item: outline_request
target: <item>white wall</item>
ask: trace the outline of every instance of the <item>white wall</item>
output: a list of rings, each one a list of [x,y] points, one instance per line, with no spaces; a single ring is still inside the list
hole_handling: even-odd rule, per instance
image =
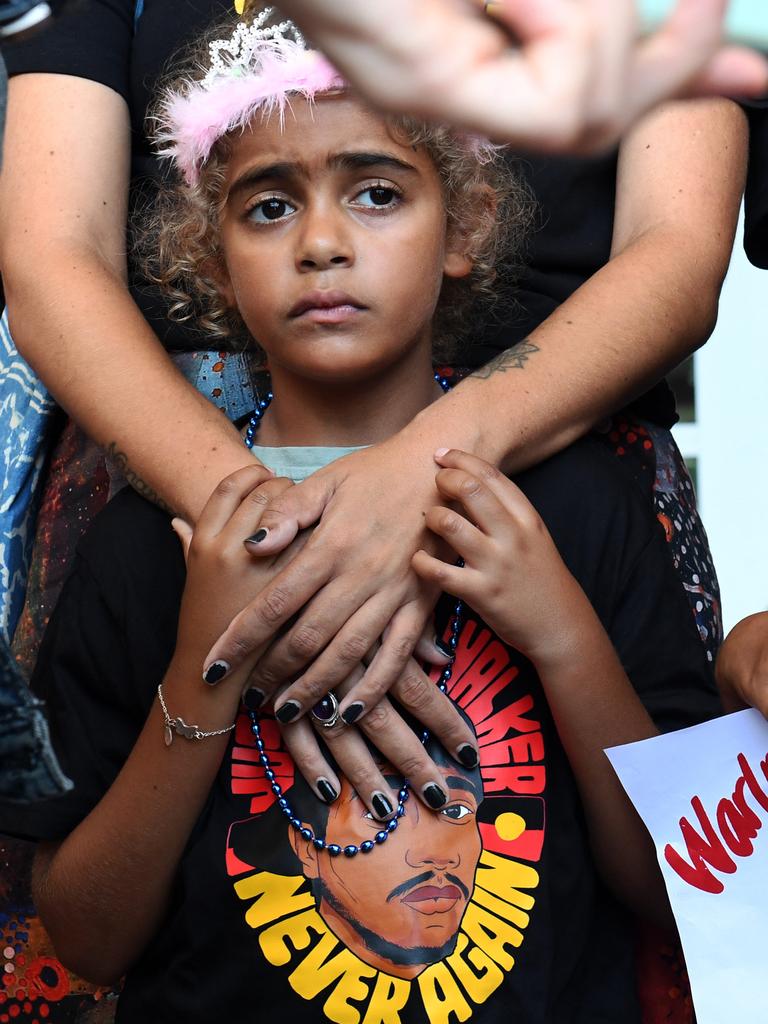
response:
[[[698,500],[718,571],[722,593],[724,625],[727,632],[742,616],[768,608],[768,274],[751,266],[743,252],[740,227],[731,267],[723,291],[718,324],[712,339],[695,357],[696,424],[680,424],[674,432],[684,455],[697,458]]]

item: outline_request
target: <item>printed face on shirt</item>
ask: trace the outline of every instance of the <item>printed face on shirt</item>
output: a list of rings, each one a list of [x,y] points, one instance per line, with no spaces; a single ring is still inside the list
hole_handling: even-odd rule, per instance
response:
[[[338,937],[364,961],[388,973],[410,979],[453,950],[461,920],[472,893],[482,843],[476,818],[482,792],[479,775],[448,765],[440,770],[450,799],[439,811],[428,810],[413,797],[407,802],[407,812],[384,844],[368,854],[334,858],[315,849],[291,829],[289,835],[307,878],[311,879],[321,916]],[[338,800],[330,807],[324,839],[329,843],[358,845],[382,829],[345,779]],[[400,781],[386,770],[390,785],[396,793]]]
[[[451,248],[442,186],[436,166],[426,150],[398,140],[386,120],[348,94],[322,97],[311,105],[300,99],[292,101],[284,116],[256,117],[243,133],[232,135],[224,185],[221,244],[225,267],[222,291],[267,353],[272,375],[287,374],[306,381],[351,385],[398,367],[405,373],[429,367],[432,318],[445,277],[464,277],[472,268],[467,257]]]

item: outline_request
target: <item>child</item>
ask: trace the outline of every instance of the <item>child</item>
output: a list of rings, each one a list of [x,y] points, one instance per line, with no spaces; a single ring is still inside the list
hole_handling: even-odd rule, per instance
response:
[[[438,452],[437,500],[425,522],[465,563],[421,551],[413,562],[418,573],[457,596],[438,607],[436,627],[456,656],[442,677],[481,762],[402,733],[413,754],[415,799],[391,764],[400,751],[382,751],[374,790],[358,794],[353,774],[336,776],[329,760],[318,767],[319,804],[298,776],[271,714],[250,713],[240,704],[248,666],[211,687],[199,681],[201,659],[252,589],[250,557],[242,544],[259,527],[256,494],[267,474],[259,465],[232,474],[213,493],[191,537],[181,523],[187,567],[162,511],[124,490],[88,532],[41,649],[34,687],[48,700],[57,752],[76,790],[39,811],[4,812],[0,828],[45,841],[35,861],[35,899],[61,958],[85,977],[108,984],[127,972],[119,1021],[291,1020],[349,1022],[637,1022],[628,921],[599,878],[626,904],[663,917],[665,898],[650,842],[611,771],[602,748],[703,718],[715,709],[711,674],[661,532],[630,472],[598,441],[586,440],[511,482],[462,452]],[[339,77],[284,24],[272,30],[266,17],[213,50],[216,60],[199,85],[166,106],[165,143],[187,181],[166,212],[161,257],[183,310],[191,285],[208,324],[245,327],[267,353],[275,400],[253,420],[260,460],[292,478],[354,447],[385,439],[441,394],[432,374],[433,351],[468,295],[493,276],[505,196],[493,148],[443,129],[385,120],[358,102]],[[338,720],[351,680],[289,729],[316,729],[339,763],[366,751],[362,739]],[[359,720],[373,738],[385,703]]]

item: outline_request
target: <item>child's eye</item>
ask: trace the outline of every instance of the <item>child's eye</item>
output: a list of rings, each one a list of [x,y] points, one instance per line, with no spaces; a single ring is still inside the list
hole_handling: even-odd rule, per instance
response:
[[[394,188],[382,185],[375,185],[364,189],[356,195],[355,200],[358,205],[367,208],[386,208],[396,205],[401,197],[399,192]]]
[[[460,803],[450,805],[441,809],[439,813],[444,816],[454,821],[460,821],[473,814],[473,810],[468,806]]]
[[[248,218],[258,223],[267,223],[276,221],[284,218],[295,211],[296,208],[286,200],[278,197],[270,197],[254,205],[248,212]]]

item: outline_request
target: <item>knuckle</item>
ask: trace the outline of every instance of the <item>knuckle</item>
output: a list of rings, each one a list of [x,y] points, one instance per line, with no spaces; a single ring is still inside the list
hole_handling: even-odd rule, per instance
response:
[[[259,687],[266,692],[273,692],[280,685],[284,682],[285,674],[276,670],[275,666],[265,663],[258,665],[252,674],[251,678],[254,683],[258,683]]]
[[[219,497],[227,497],[239,488],[237,482],[232,476],[223,479],[215,486],[214,494]]]
[[[428,680],[414,671],[406,674],[400,682],[397,688],[397,699],[410,710],[419,711],[430,705],[433,694],[433,684]]]
[[[466,476],[461,480],[459,487],[460,494],[465,497],[473,497],[477,495],[482,491],[483,487],[482,483],[475,476]]]
[[[290,633],[287,642],[287,647],[290,654],[299,658],[309,660],[315,657],[323,647],[324,642],[322,634],[313,626],[305,624],[298,627]]]
[[[316,703],[326,696],[330,688],[328,680],[319,678],[304,677],[297,686],[297,692],[310,701]]]
[[[247,501],[251,504],[261,507],[263,507],[269,503],[269,496],[262,488],[258,488],[250,493],[247,498]]]
[[[425,775],[428,762],[427,757],[415,752],[408,752],[398,757],[397,766],[401,773],[410,779]]]
[[[406,633],[389,641],[388,644],[390,651],[398,661],[404,661],[410,657],[419,639],[419,635],[414,633]]]
[[[462,524],[460,517],[450,511],[446,510],[438,515],[436,524],[441,533],[452,535],[456,535],[460,532]]]
[[[346,663],[358,664],[368,652],[371,646],[371,639],[363,634],[353,634],[343,640],[338,650],[338,655],[340,659]]]
[[[285,617],[289,602],[289,593],[280,587],[273,587],[268,591],[259,607],[258,613],[263,623],[269,626],[274,626],[280,622]]]
[[[231,659],[234,663],[238,663],[250,655],[253,649],[253,641],[248,633],[237,631],[227,638],[227,649]]]
[[[494,482],[503,478],[503,474],[498,469],[498,468],[488,463],[483,462],[479,470],[479,475],[482,481],[487,482]]]
[[[379,731],[385,728],[391,723],[392,717],[392,709],[385,704],[381,703],[372,707],[361,721],[365,726],[366,730]]]

